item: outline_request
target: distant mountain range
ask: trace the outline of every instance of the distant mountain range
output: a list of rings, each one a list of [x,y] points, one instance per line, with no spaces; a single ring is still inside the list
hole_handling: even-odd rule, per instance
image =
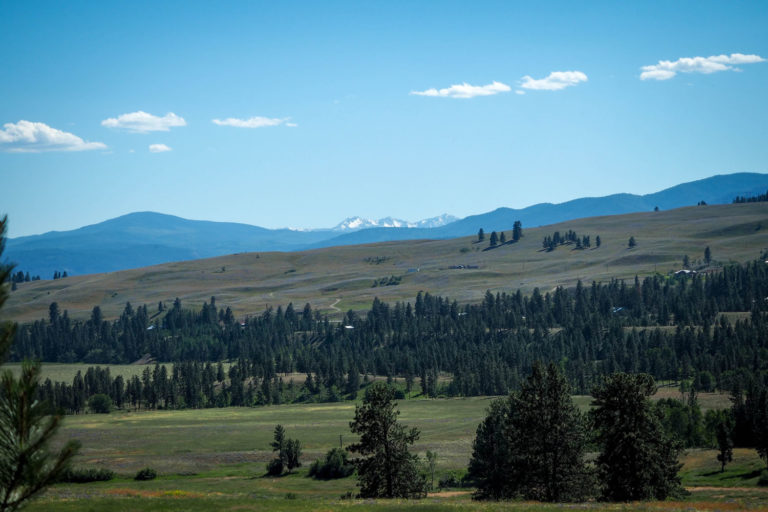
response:
[[[481,227],[487,232],[511,229],[515,220],[520,220],[524,228],[545,225],[579,218],[653,210],[657,207],[664,210],[694,205],[701,201],[711,204],[729,203],[737,196],[751,196],[768,191],[768,174],[739,173],[716,176],[683,184],[648,195],[618,194],[602,197],[577,199],[560,204],[542,203],[521,209],[499,208],[490,212],[458,220],[447,214],[413,223],[391,218],[368,220],[357,217],[349,218],[333,228],[322,230],[270,229],[245,224],[189,220],[170,215],[148,212],[133,213],[75,230],[8,239],[6,254],[9,260],[16,263],[18,269],[48,280],[57,269],[71,275],[113,271],[175,261],[203,258],[242,252],[267,251],[293,251],[324,247],[410,239],[443,239],[475,234]]]

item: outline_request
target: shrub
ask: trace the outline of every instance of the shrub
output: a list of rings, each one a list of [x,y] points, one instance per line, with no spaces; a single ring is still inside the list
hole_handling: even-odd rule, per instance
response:
[[[272,476],[278,476],[282,474],[284,467],[283,462],[280,458],[276,458],[267,463],[266,467],[267,475]]]
[[[350,476],[354,471],[354,466],[348,460],[348,451],[338,448],[334,448],[326,453],[325,457],[314,462],[310,467],[309,472],[309,476],[319,479],[325,480],[342,478]]]
[[[452,488],[461,487],[461,478],[455,473],[451,472],[440,477],[439,482],[439,488]]]
[[[109,481],[115,477],[115,473],[112,471],[107,469],[85,468],[69,468],[60,475],[57,481],[63,483],[84,483],[100,481]]]
[[[768,486],[768,470],[762,470],[760,477],[757,483],[758,486]]]
[[[157,476],[157,472],[151,468],[147,467],[138,471],[138,472],[134,478],[134,480],[141,481],[154,480]]]
[[[91,396],[88,400],[88,408],[94,413],[102,414],[106,414],[110,413],[113,404],[111,399],[108,395],[104,394],[96,394]]]

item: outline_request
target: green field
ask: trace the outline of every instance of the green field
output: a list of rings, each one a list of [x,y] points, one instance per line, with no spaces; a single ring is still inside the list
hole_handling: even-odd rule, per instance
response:
[[[76,466],[109,468],[120,476],[109,482],[86,484],[62,484],[55,486],[28,509],[37,511],[62,510],[334,510],[340,509],[367,510],[551,510],[563,506],[519,503],[479,504],[472,502],[467,489],[448,489],[415,502],[341,499],[342,495],[356,490],[354,478],[323,482],[305,477],[308,464],[333,446],[353,442],[348,426],[354,412],[354,403],[338,403],[175,411],[163,411],[71,416],[66,418],[58,441],[72,438],[81,440],[83,447]],[[694,450],[685,455],[684,484],[695,488],[687,501],[625,505],[599,505],[600,509],[623,510],[706,510],[763,509],[768,506],[768,495],[755,485],[762,464],[753,450],[736,450],[734,461],[722,475],[713,450]],[[475,430],[492,398],[479,398],[400,401],[401,422],[421,429],[421,437],[413,449],[423,455],[427,449],[438,452],[438,474],[463,471],[469,458]],[[263,477],[265,463],[271,456],[269,444],[276,423],[285,425],[288,436],[302,440],[304,466],[298,473],[278,478]],[[131,479],[136,470],[149,465],[159,472],[159,479],[147,482],[136,482]],[[582,407],[588,405],[589,397],[576,397]],[[574,508],[594,509],[598,504],[591,503]]]
[[[387,302],[413,299],[420,290],[466,302],[480,301],[486,291],[530,293],[535,286],[547,292],[557,286],[573,286],[578,279],[588,282],[672,272],[681,268],[683,255],[689,255],[693,266],[700,264],[706,246],[710,246],[715,264],[755,260],[768,245],[768,203],[743,204],[687,207],[675,210],[581,219],[539,228],[524,226],[524,237],[518,242],[488,250],[488,242],[477,243],[475,236],[444,240],[418,240],[347,246],[288,253],[245,253],[209,259],[172,263],[112,273],[79,276],[20,284],[3,310],[4,317],[22,322],[47,317],[49,304],[55,301],[74,318],[88,317],[94,305],[99,305],[107,319],[119,316],[127,301],[135,305],[147,304],[152,315],[159,301],[170,303],[178,296],[186,307],[199,307],[214,294],[220,307],[230,307],[239,318],[263,312],[266,306],[311,304],[313,308],[337,318],[348,309],[367,310],[375,296]],[[571,246],[562,246],[551,252],[542,251],[542,238],[556,231],[574,230],[580,235],[601,236],[602,247],[573,251]],[[374,281],[392,276],[402,277],[400,285],[372,287]],[[638,245],[631,249],[627,247],[628,236],[634,236]],[[451,268],[462,265],[474,268]]]

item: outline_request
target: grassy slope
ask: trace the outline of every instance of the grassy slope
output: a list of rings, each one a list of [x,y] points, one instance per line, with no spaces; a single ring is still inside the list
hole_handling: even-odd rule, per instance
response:
[[[588,282],[671,272],[680,268],[683,254],[688,254],[693,262],[703,257],[704,248],[709,245],[716,262],[755,260],[768,245],[768,203],[691,207],[674,210],[582,219],[536,229],[525,228],[523,240],[487,251],[488,241],[478,245],[474,237],[440,240],[390,242],[289,253],[248,253],[169,264],[105,274],[74,276],[62,280],[24,283],[12,294],[3,314],[8,318],[25,322],[47,316],[49,303],[56,301],[74,317],[86,317],[97,303],[108,317],[118,316],[126,302],[149,305],[152,313],[158,301],[170,302],[177,296],[188,306],[198,306],[215,294],[218,306],[231,306],[237,315],[258,314],[268,305],[284,305],[291,301],[300,308],[307,302],[328,313],[367,308],[375,295],[384,301],[411,300],[420,289],[466,302],[479,300],[486,290],[530,292],[535,286],[545,291],[559,285],[573,285],[578,278]],[[558,230],[562,233],[570,229],[592,238],[593,248],[579,252],[563,246],[550,253],[540,251],[542,238]],[[403,277],[401,285],[372,288],[373,280],[394,275]],[[627,249],[629,235],[636,237],[638,247]],[[449,269],[455,265],[477,265],[479,269]],[[365,262],[366,258],[388,258],[380,264]],[[595,235],[602,237],[602,247],[594,249]]]
[[[356,488],[354,478],[321,483],[306,477],[306,465],[339,442],[338,436],[342,433],[344,445],[354,441],[347,426],[355,411],[352,403],[272,406],[254,409],[234,408],[197,411],[170,411],[67,417],[60,438],[76,438],[84,443],[77,465],[109,468],[118,472],[119,478],[109,482],[76,485],[64,484],[56,486],[28,510],[336,510],[340,508],[359,510],[505,510],[548,510],[556,507],[520,503],[506,504],[478,504],[471,502],[466,494],[434,496],[422,502],[405,502],[339,500],[339,496]],[[736,450],[734,463],[721,476],[713,450],[695,450],[686,455],[683,472],[685,485],[718,487],[698,490],[684,503],[617,505],[600,505],[605,509],[638,510],[685,510],[736,509],[748,505],[752,508],[768,503],[768,495],[754,486],[761,463],[753,450]],[[438,474],[466,468],[476,427],[483,417],[490,398],[400,401],[401,421],[407,425],[420,427],[422,434],[414,449],[422,454],[428,449],[438,451]],[[284,424],[289,435],[303,442],[305,467],[297,474],[279,478],[263,478],[264,463],[272,456],[269,445],[275,423]],[[157,468],[161,476],[152,482],[136,482],[130,479],[136,470],[147,465]],[[297,499],[285,499],[290,492]],[[592,509],[598,506],[593,503],[586,507]],[[747,490],[732,489],[747,486]]]

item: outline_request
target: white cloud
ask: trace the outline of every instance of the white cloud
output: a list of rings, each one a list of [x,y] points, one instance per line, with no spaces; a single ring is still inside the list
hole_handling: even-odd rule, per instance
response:
[[[152,144],[148,146],[151,153],[156,153],[167,152],[172,151],[172,148],[164,144]]]
[[[0,150],[11,152],[24,152],[28,153],[58,151],[81,151],[101,149],[106,149],[106,145],[100,142],[87,142],[76,135],[53,128],[44,123],[21,120],[17,123],[6,123],[0,131]]]
[[[169,131],[170,128],[175,127],[186,126],[186,121],[181,117],[171,112],[162,117],[156,116],[143,111],[138,111],[131,113],[123,114],[115,118],[110,118],[103,120],[101,124],[106,127],[113,128],[124,129],[131,132],[140,133],[144,133],[156,131]]]
[[[519,89],[514,92],[518,95],[523,95],[527,94],[524,92],[526,91],[520,90]]]
[[[705,57],[687,57],[681,58],[675,61],[662,60],[654,65],[643,66],[640,80],[666,80],[674,77],[678,72],[687,73],[696,73],[709,74],[721,71],[731,70],[738,71],[735,65],[757,63],[766,61],[765,59],[757,55],[746,55],[738,53],[728,55],[721,55]]]
[[[284,125],[291,127],[298,126],[294,123],[287,122],[291,119],[289,118],[269,118],[260,116],[257,116],[246,119],[231,118],[223,119],[213,119],[212,122],[217,125],[222,126],[229,126],[241,128],[257,128]]]
[[[556,71],[551,73],[543,79],[534,79],[529,76],[524,76],[522,79],[521,87],[525,89],[536,90],[546,90],[553,91],[576,85],[581,82],[585,82],[589,80],[586,74],[580,71]]]
[[[501,92],[507,92],[511,90],[509,85],[495,81],[490,84],[479,86],[471,85],[467,83],[452,85],[448,88],[438,89],[433,88],[422,91],[411,91],[410,94],[413,95],[435,97],[466,98],[471,98],[479,96],[488,96],[497,94]]]

